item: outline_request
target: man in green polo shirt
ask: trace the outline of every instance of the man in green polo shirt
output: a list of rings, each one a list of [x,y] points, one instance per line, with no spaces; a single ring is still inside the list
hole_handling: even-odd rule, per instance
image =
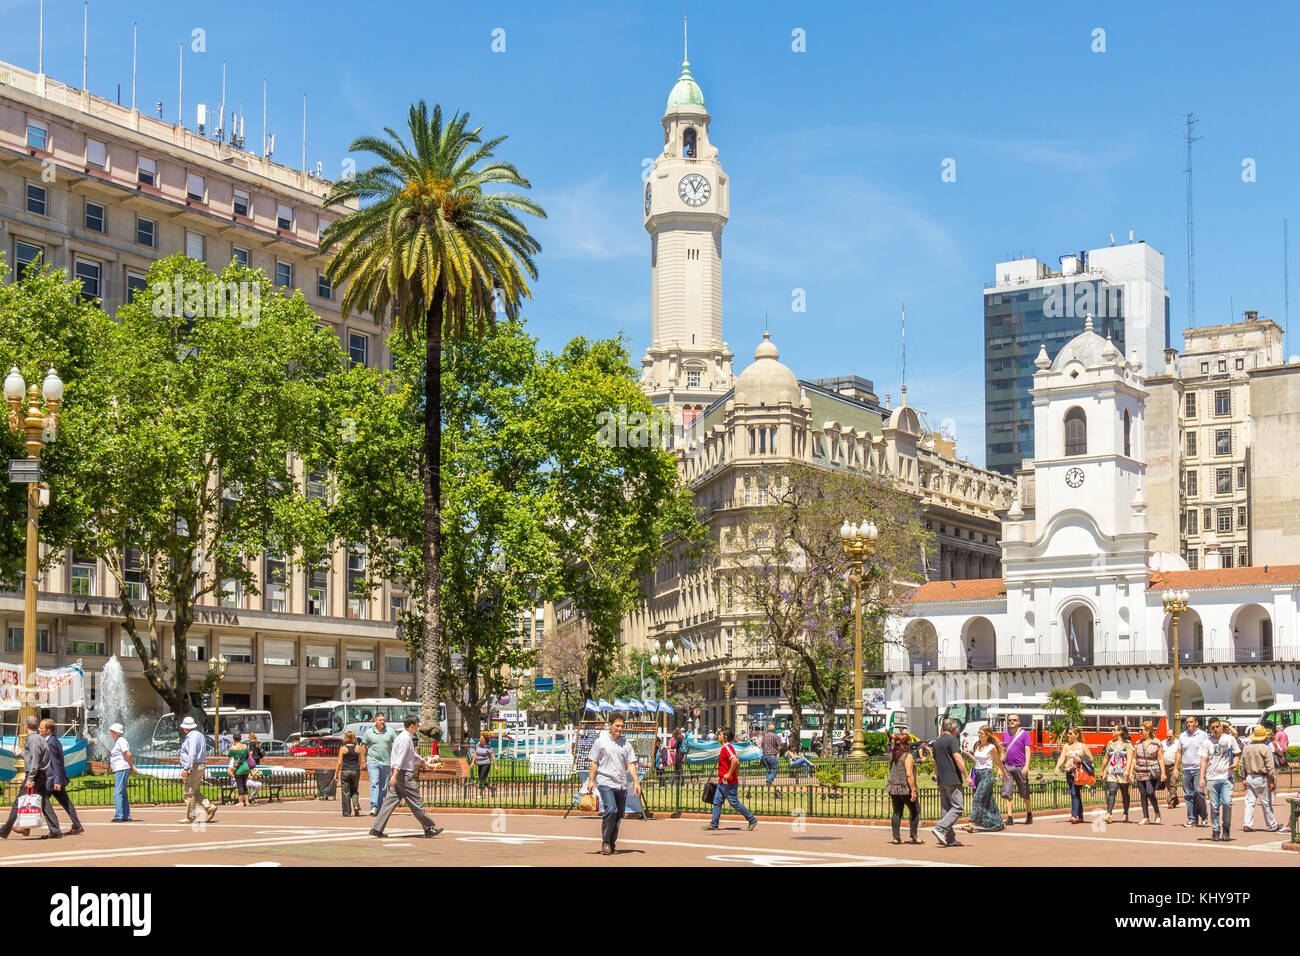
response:
[[[386,717],[381,713],[375,716],[373,726],[365,731],[360,741],[363,747],[370,782],[369,801],[369,815],[376,816],[385,798],[390,774],[391,749],[397,734],[396,730],[386,728]]]

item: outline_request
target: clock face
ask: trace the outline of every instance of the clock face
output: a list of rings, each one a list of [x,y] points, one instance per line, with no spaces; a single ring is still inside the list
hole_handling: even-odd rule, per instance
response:
[[[651,183],[647,181],[645,185],[644,196],[644,204],[645,212],[648,216],[651,206],[651,198],[652,194]]]
[[[1085,477],[1083,470],[1077,467],[1073,467],[1067,471],[1065,478],[1067,485],[1072,488],[1078,488],[1083,484]]]
[[[679,196],[688,206],[699,207],[706,203],[711,195],[711,186],[705,177],[697,173],[693,173],[683,177],[679,184]]]

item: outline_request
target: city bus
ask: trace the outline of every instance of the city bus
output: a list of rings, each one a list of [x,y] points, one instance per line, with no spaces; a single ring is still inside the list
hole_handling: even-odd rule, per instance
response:
[[[334,700],[308,705],[300,713],[300,736],[341,736],[346,730],[351,730],[359,736],[372,725],[376,715],[383,714],[391,725],[401,730],[401,721],[408,715],[418,716],[420,709],[419,701],[406,701],[396,698],[365,698],[346,702]],[[445,704],[439,704],[439,723],[442,741],[446,741],[448,729],[446,708]]]
[[[867,711],[863,716],[863,733],[880,733],[891,734],[908,731],[908,718],[905,710],[892,708]],[[818,708],[805,708],[802,713],[803,720],[800,736],[802,750],[811,744],[813,737],[823,735],[826,728],[823,712]],[[777,734],[792,728],[792,710],[786,706],[773,711],[771,721]],[[844,708],[837,708],[833,716],[832,739],[842,739],[849,726],[848,710]]]
[[[977,745],[979,728],[990,724],[999,734],[1007,730],[1007,715],[1014,713],[1020,715],[1021,727],[1031,733],[1031,753],[1049,755],[1058,744],[1048,728],[1053,719],[1043,697],[1036,698],[985,700],[959,700],[948,703],[939,718],[939,729],[947,719],[955,719],[960,726],[959,735],[964,747],[972,749]],[[1100,752],[1112,738],[1112,726],[1119,720],[1132,733],[1138,732],[1144,720],[1153,722],[1158,740],[1163,740],[1167,730],[1167,719],[1161,701],[1148,699],[1117,702],[1107,701],[1083,701],[1083,718],[1080,726],[1085,744],[1093,751]]]
[[[1300,705],[1293,703],[1282,705],[1277,705],[1266,710],[1256,719],[1255,724],[1261,723],[1266,720],[1273,722],[1275,726],[1275,732],[1285,732],[1288,740],[1288,746],[1300,746],[1300,739],[1296,736],[1300,731]]]
[[[229,734],[240,733],[246,741],[250,733],[258,735],[259,741],[269,741],[274,739],[272,716],[269,711],[224,707],[219,710],[220,732]],[[167,749],[179,746],[180,734],[175,714],[169,712],[159,717],[152,734],[151,747]],[[213,737],[214,719],[219,713],[215,707],[204,708],[203,733],[209,737]]]

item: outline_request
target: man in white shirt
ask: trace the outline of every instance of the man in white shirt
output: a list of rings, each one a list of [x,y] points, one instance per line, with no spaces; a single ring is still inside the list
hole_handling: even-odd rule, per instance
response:
[[[1208,738],[1204,731],[1199,729],[1197,717],[1189,716],[1185,719],[1186,729],[1178,738],[1178,762],[1182,770],[1182,781],[1188,819],[1184,826],[1189,828],[1198,825],[1204,826],[1208,819],[1208,811],[1204,809],[1206,797],[1204,791],[1198,784],[1202,745]]]
[[[1202,742],[1199,766],[1199,782],[1208,794],[1210,826],[1212,830],[1211,837],[1213,841],[1230,841],[1231,810],[1234,775],[1234,761],[1241,748],[1232,735],[1223,732],[1223,726],[1217,718],[1211,718],[1209,725],[1210,735]]]
[[[128,739],[124,736],[124,727],[119,723],[115,723],[108,728],[113,741],[109,756],[109,766],[114,775],[114,797],[115,815],[111,822],[131,822],[130,807],[127,789],[130,774],[135,770]]]
[[[633,791],[639,796],[641,792],[636,754],[629,741],[623,738],[624,720],[623,716],[615,715],[610,720],[607,730],[600,733],[589,754],[589,772],[586,789],[590,791],[599,791],[602,811],[602,855],[611,855],[616,852],[616,843],[620,825],[626,806],[628,780],[631,780]]]
[[[422,766],[432,769],[438,767],[439,761],[436,756],[426,759],[421,758],[416,749],[416,734],[419,724],[418,718],[409,715],[404,721],[405,732],[397,734],[392,746],[390,761],[390,777],[387,792],[374,824],[369,832],[372,837],[385,837],[384,830],[391,815],[399,803],[404,801],[423,830],[423,836],[427,838],[437,837],[442,831],[424,809],[416,778],[416,771]]]
[[[179,728],[186,733],[180,747],[179,758],[187,816],[180,823],[193,823],[200,804],[205,814],[206,822],[213,821],[218,809],[202,792],[201,788],[206,766],[207,751],[205,738],[192,716],[185,716]]]

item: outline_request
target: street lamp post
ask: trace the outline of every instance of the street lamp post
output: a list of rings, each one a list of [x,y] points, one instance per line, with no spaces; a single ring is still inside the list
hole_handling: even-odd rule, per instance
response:
[[[1171,614],[1173,670],[1173,695],[1172,699],[1174,728],[1180,727],[1181,723],[1180,660],[1179,631],[1179,615],[1187,611],[1189,603],[1189,593],[1185,590],[1166,590],[1161,594],[1164,611]],[[1176,736],[1179,730],[1173,729]]]
[[[17,435],[25,435],[26,458],[10,462],[10,482],[27,484],[27,513],[23,644],[24,690],[19,721],[36,714],[36,646],[38,531],[41,483],[39,458],[45,444],[55,440],[64,385],[52,366],[41,386],[26,383],[17,367],[13,367],[3,382],[10,428]],[[27,399],[27,409],[23,409],[24,394]],[[44,397],[45,411],[40,406]]]
[[[721,680],[724,686],[726,705],[727,719],[726,724],[734,731],[733,695],[737,676],[735,668],[724,668],[721,673]]]
[[[208,661],[208,670],[214,678],[214,711],[213,734],[213,746],[219,750],[219,729],[221,684],[226,674],[229,661],[222,655]]]
[[[660,641],[656,649],[650,656],[651,667],[656,670],[660,678],[660,686],[659,699],[664,699],[667,694],[669,682],[680,664],[680,659],[674,648],[673,642],[669,639]],[[657,708],[656,717],[656,727],[659,722],[659,713]]]
[[[851,580],[855,590],[854,695],[850,711],[852,748],[850,756],[855,759],[866,758],[862,734],[863,693],[862,684],[863,665],[862,656],[862,613],[863,599],[862,590],[865,559],[875,555],[878,528],[874,523],[864,520],[861,525],[850,524],[846,519],[840,531],[844,549],[851,563]]]

